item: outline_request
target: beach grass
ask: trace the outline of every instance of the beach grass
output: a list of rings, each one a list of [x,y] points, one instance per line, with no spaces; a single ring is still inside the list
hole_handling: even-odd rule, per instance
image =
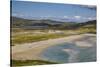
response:
[[[59,63],[53,62],[52,62],[41,60],[11,60],[11,66],[25,66],[38,65],[51,64],[57,64]]]
[[[62,34],[64,35],[56,34],[41,34],[37,35],[39,34],[36,35],[32,34],[34,35],[26,34],[22,35],[24,34],[19,34],[21,35],[16,35],[11,38],[12,44],[17,44],[24,43],[28,42],[26,43],[39,41],[46,40],[56,38],[67,36],[68,35]]]
[[[84,26],[86,27],[82,27],[76,30],[59,30],[63,32],[61,33],[54,33],[56,32],[52,33],[48,33],[48,30],[24,30],[20,29],[22,30],[18,29],[12,29],[11,41],[11,45],[19,44],[24,43],[28,43],[40,41],[45,40],[57,38],[63,37],[76,34],[81,34],[88,33],[92,33],[96,34],[96,29],[92,26],[91,25],[88,29],[88,26]],[[38,32],[40,33],[35,33]]]

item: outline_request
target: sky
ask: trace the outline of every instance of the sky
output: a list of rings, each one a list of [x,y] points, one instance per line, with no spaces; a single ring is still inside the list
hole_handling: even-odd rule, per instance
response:
[[[81,5],[63,4],[51,3],[35,2],[17,1],[12,1],[12,16],[13,16],[29,19],[49,19],[54,20],[68,22],[66,21],[75,22],[87,22],[85,21],[95,20],[96,18],[96,6],[90,5]]]

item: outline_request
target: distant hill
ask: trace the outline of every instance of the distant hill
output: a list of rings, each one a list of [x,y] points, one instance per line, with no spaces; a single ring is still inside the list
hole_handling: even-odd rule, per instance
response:
[[[96,28],[96,20],[94,20],[82,23],[69,22],[65,22],[50,20],[48,19],[44,20],[46,19],[38,20],[32,20],[26,19],[15,17],[11,17],[11,26],[14,27],[22,28],[29,29],[49,29],[47,28],[52,29],[76,29],[82,27],[87,27],[92,26]]]
[[[84,23],[79,23],[79,28],[80,26],[83,27],[87,27],[94,26],[95,29],[96,27],[96,20],[91,20],[93,21],[89,21]]]
[[[43,28],[50,28],[59,27],[63,25],[64,23],[65,25],[65,23],[66,22],[55,21],[47,19],[45,21],[44,19],[40,20],[32,20],[20,18],[15,17],[11,17],[11,26],[13,27],[26,28],[40,28],[38,27]],[[67,24],[70,25],[68,24],[73,24],[71,23],[66,23]]]

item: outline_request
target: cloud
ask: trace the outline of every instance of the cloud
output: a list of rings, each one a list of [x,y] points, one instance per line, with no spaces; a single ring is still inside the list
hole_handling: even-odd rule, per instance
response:
[[[11,16],[22,17],[27,17],[29,15],[25,14],[15,12],[11,14],[13,15]]]
[[[74,16],[74,18],[79,19],[82,17],[80,16]]]
[[[90,17],[86,19],[91,20],[94,19]]]
[[[86,19],[90,20],[95,20],[97,18],[95,17],[90,17]]]
[[[80,19],[82,17],[77,15],[75,16],[63,16],[63,18],[68,19]]]
[[[68,18],[68,16],[64,16],[64,18]]]

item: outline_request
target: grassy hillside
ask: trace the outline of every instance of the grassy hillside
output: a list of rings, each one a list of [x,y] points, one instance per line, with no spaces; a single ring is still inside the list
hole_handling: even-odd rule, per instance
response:
[[[82,23],[84,24],[77,29],[84,33],[86,32],[87,33],[95,33],[96,35],[96,20],[92,20],[94,21],[89,21],[85,23]]]
[[[82,23],[68,22],[64,22],[49,20],[50,19],[44,20],[32,20],[20,18],[15,17],[11,17],[11,22],[12,22],[11,26],[15,28],[29,29],[76,29],[86,25],[86,26],[89,25],[94,25],[96,28],[96,20],[86,22]]]
[[[32,20],[20,18],[15,17],[11,17],[12,24],[10,25],[15,28],[29,29],[63,29],[68,27],[69,28],[68,26],[75,24],[77,23],[64,22],[56,21],[47,19],[45,20],[41,19],[43,20]]]

